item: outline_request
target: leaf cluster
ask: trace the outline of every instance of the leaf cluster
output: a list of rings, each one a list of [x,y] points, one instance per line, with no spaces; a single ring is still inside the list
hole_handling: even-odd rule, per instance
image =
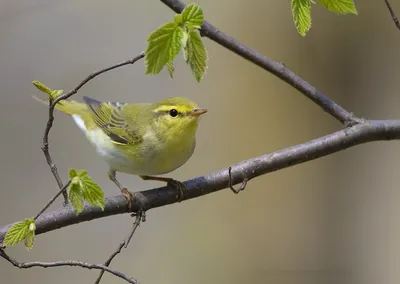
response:
[[[311,27],[311,8],[312,0],[292,0],[291,5],[293,20],[300,35],[305,36]],[[319,4],[323,6],[332,12],[339,14],[353,14],[357,15],[357,11],[355,5],[354,0],[316,0]]]
[[[185,7],[181,14],[177,14],[172,21],[163,25],[150,34],[147,40],[148,44],[145,55],[146,74],[159,74],[165,65],[171,77],[173,77],[174,71],[174,61],[180,50],[182,50],[184,59],[189,66],[196,80],[200,82],[203,78],[207,68],[207,61],[208,57],[207,52],[198,31],[201,27],[204,21],[204,17],[202,9],[197,4],[190,4]]]

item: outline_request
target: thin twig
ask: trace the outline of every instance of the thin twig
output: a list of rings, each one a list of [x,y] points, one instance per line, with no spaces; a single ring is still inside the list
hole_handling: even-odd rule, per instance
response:
[[[49,148],[48,141],[44,142],[41,148],[45,156],[47,163],[48,164],[53,175],[60,189],[64,187],[61,179],[58,173],[58,170],[55,164],[53,163],[52,158],[49,152]],[[65,191],[61,191],[63,195],[64,199],[64,205],[65,207],[68,203],[68,196],[66,191],[64,190]],[[50,119],[50,106],[49,108],[49,119],[47,123],[47,127],[51,127],[54,119],[53,115]]]
[[[129,283],[136,284],[140,284],[137,280],[133,278],[128,276],[121,272],[110,268],[101,264],[91,264],[79,261],[75,261],[69,260],[65,261],[45,262],[36,261],[30,262],[19,262],[8,255],[6,253],[3,249],[0,249],[0,256],[11,263],[13,265],[21,269],[25,269],[33,267],[41,267],[45,268],[54,267],[67,266],[71,266],[75,267],[76,266],[89,269],[99,269],[104,270],[120,278],[125,280]]]
[[[71,182],[71,180],[69,180],[65,186],[50,200],[46,205],[34,218],[34,220],[35,220],[49,208],[49,206],[51,206],[60,194],[64,192],[64,191],[67,192],[66,190],[70,184]]]
[[[232,167],[231,185],[242,183],[244,178],[251,179],[272,172],[326,156],[364,143],[375,141],[396,140],[400,139],[400,120],[367,120],[359,124],[295,146],[240,162]],[[51,212],[44,213],[35,221],[37,235],[60,228],[87,221],[113,215],[132,212],[128,209],[126,198],[122,194],[114,197],[106,198],[104,210],[86,204],[82,212],[78,216],[70,205]],[[222,170],[184,182],[186,189],[185,200],[195,198],[227,188],[229,181],[226,168]],[[133,193],[133,200],[132,211],[148,210],[178,202],[175,188],[167,186]],[[0,244],[3,240],[6,232],[12,224],[0,227]]]
[[[398,29],[400,30],[400,24],[399,20],[396,15],[389,1],[390,0],[385,0],[385,2],[389,11],[393,21]]]
[[[361,122],[356,116],[339,105],[313,86],[284,65],[284,64],[276,62],[256,51],[246,46],[235,39],[225,34],[216,27],[205,21],[201,28],[201,35],[207,37],[242,57],[273,74],[292,86],[314,102],[324,110],[346,126],[351,126]],[[160,0],[177,13],[179,13],[185,8],[185,4],[179,0]]]
[[[64,187],[60,177],[56,166],[53,162],[51,156],[49,152],[49,143],[48,138],[51,127],[52,129],[54,118],[54,110],[56,105],[59,101],[64,100],[70,97],[78,92],[84,85],[97,76],[106,72],[126,65],[133,64],[137,61],[144,57],[144,52],[135,57],[131,59],[114,65],[100,70],[93,73],[88,76],[72,90],[65,94],[59,96],[53,101],[49,100],[49,110],[48,119],[44,133],[43,139],[42,150],[44,153],[47,162],[60,189]],[[64,189],[63,193],[64,199],[64,205],[68,204],[67,192]]]
[[[116,250],[113,252],[104,264],[104,266],[108,267],[117,254],[121,253],[122,249],[123,248],[127,248],[133,236],[133,235],[140,224],[143,214],[142,212],[138,212],[138,214],[136,214],[134,223],[130,232],[126,239],[120,243]],[[95,282],[95,284],[101,283],[100,282],[104,273],[103,269],[99,274]]]

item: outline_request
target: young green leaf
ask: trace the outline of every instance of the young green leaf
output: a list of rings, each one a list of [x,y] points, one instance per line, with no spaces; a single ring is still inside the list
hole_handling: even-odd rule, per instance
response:
[[[70,185],[68,189],[68,200],[69,200],[77,215],[83,211],[84,204],[83,202],[82,185],[79,177],[75,176],[72,180]]]
[[[25,238],[25,247],[29,250],[31,250],[33,248],[33,244],[35,239],[35,233],[36,227],[35,223],[30,223],[29,228],[28,226],[28,231]]]
[[[189,32],[188,37],[186,48],[184,50],[184,56],[186,61],[189,65],[191,69],[193,74],[198,82],[200,82],[204,75],[207,68],[207,52],[201,39],[198,33],[194,30]]]
[[[183,32],[183,36],[181,40],[181,45],[183,49],[185,49],[187,45],[188,37],[189,37],[188,32],[184,30]]]
[[[305,36],[306,34],[309,30],[311,26],[311,5],[310,0],[292,0],[291,4],[293,20],[300,35]]]
[[[70,169],[69,172],[69,176],[71,180],[78,175],[77,174],[77,173],[75,169]]]
[[[81,170],[81,171],[77,173],[77,176],[82,177],[80,178],[87,176],[87,171],[85,170]]]
[[[168,71],[171,78],[173,78],[174,71],[175,71],[174,63],[175,62],[171,61],[167,63],[166,66]]]
[[[50,95],[51,99],[54,100],[63,93],[63,90],[53,90]]]
[[[36,80],[32,81],[32,82],[36,88],[37,88],[41,91],[48,94],[49,95],[51,95],[52,90],[49,88],[44,84]]]
[[[158,74],[166,64],[174,59],[178,53],[181,47],[181,40],[183,36],[183,29],[179,26],[173,21],[166,24],[162,26],[155,31],[147,38],[148,44],[147,48],[145,52],[146,56],[145,55],[146,74]]]
[[[92,205],[101,207],[103,210],[105,205],[104,193],[98,185],[87,175],[87,171],[83,170],[81,171],[77,171],[74,169],[69,169],[69,175],[71,179],[71,183],[68,190],[68,198],[70,201],[77,214],[81,213],[83,209],[84,205],[84,200],[88,201]]]
[[[176,14],[174,17],[174,21],[177,26],[181,24],[182,22],[182,14]]]
[[[104,193],[98,184],[93,181],[88,175],[85,175],[81,177],[82,190],[83,198],[91,204],[91,205],[100,207],[103,211],[105,204]]]
[[[17,223],[13,225],[8,229],[4,238],[3,245],[8,246],[12,246],[20,242],[25,239],[26,239],[27,235],[30,239],[31,236],[27,234],[32,234],[33,231],[33,235],[36,228],[34,224],[35,220],[33,219],[24,219],[26,220]]]
[[[331,11],[340,14],[346,14],[348,13],[357,15],[358,13],[355,6],[354,0],[317,0],[318,4],[319,3]]]
[[[182,21],[187,28],[190,29],[199,29],[203,23],[204,21],[204,17],[202,9],[197,5],[192,3],[192,4],[187,5],[182,12]]]

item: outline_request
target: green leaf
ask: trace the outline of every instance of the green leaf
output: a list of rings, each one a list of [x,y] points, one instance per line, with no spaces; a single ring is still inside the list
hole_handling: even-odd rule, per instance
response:
[[[69,175],[70,179],[72,179],[77,176],[77,173],[75,169],[70,169],[69,171]]]
[[[69,169],[69,175],[71,179],[71,183],[68,190],[68,198],[71,203],[77,214],[81,213],[84,207],[84,200],[88,201],[91,205],[95,206],[99,206],[103,211],[105,204],[104,193],[100,187],[92,180],[90,176],[87,175],[87,171],[83,170],[78,172],[74,169]]]
[[[174,17],[174,21],[176,25],[180,25],[182,22],[182,15],[180,14],[176,14]]]
[[[25,238],[25,247],[29,250],[31,250],[33,248],[33,244],[35,239],[35,233],[36,227],[35,223],[30,223],[27,234]]]
[[[186,49],[184,52],[184,56],[186,61],[189,65],[191,69],[193,74],[198,82],[200,82],[204,75],[207,68],[207,52],[205,48],[201,38],[195,30],[189,31]]]
[[[3,245],[8,246],[12,246],[18,243],[27,238],[31,238],[32,233],[34,236],[34,232],[36,228],[34,219],[25,219],[25,220],[17,223],[13,225],[8,229],[4,238]],[[31,248],[33,244],[33,240],[30,246],[31,247],[26,246],[28,247],[26,248]],[[30,244],[29,242],[28,245]]]
[[[146,74],[158,74],[166,64],[174,59],[178,53],[181,47],[181,41],[184,33],[182,28],[174,22],[169,22],[159,28],[150,35],[147,40],[148,44],[147,48],[145,52],[146,56],[145,55]]]
[[[77,176],[82,177],[80,178],[87,176],[87,171],[85,170],[81,170],[81,171],[77,173]]]
[[[41,91],[48,94],[49,95],[51,95],[52,91],[50,88],[49,88],[44,84],[36,80],[32,81],[32,82],[36,88],[37,88]]]
[[[187,43],[189,38],[189,35],[185,30],[184,33],[183,37],[181,41],[182,42],[182,46],[183,56],[186,63],[188,59],[187,47]]]
[[[184,50],[187,46],[187,43],[189,36],[187,32],[185,30],[183,33],[183,36],[181,40],[181,45]]]
[[[305,36],[306,34],[309,30],[311,26],[311,5],[310,0],[292,0],[291,4],[293,20],[300,35]]]
[[[86,175],[81,177],[82,191],[83,196],[85,200],[89,202],[91,205],[100,207],[103,211],[105,204],[104,193],[98,184],[93,181],[88,175]]]
[[[318,4],[319,3],[331,11],[340,14],[346,14],[348,13],[357,15],[358,13],[355,6],[354,0],[317,0]]]
[[[68,199],[75,211],[77,215],[83,211],[84,204],[83,201],[82,187],[80,179],[77,175],[72,180],[70,185],[68,189]]]
[[[173,78],[174,71],[175,71],[174,63],[175,62],[171,61],[167,63],[166,66],[168,71],[171,78]]]
[[[63,93],[63,90],[53,90],[50,95],[51,99],[54,100]]]
[[[186,6],[182,12],[182,21],[187,28],[190,29],[199,29],[203,23],[204,21],[204,17],[202,9],[198,5],[194,4],[190,4]]]

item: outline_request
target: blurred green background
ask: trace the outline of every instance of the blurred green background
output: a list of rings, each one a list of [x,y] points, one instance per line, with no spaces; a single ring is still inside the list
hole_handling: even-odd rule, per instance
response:
[[[252,180],[245,192],[235,195],[227,190],[186,202],[149,211],[147,220],[136,233],[129,247],[112,262],[113,267],[135,277],[142,283],[213,283],[217,284],[254,283],[294,284],[311,283],[398,283],[400,276],[400,193],[398,167],[400,145],[396,142],[380,142],[361,146]],[[173,17],[173,12],[159,1],[121,1],[0,0],[0,114],[1,156],[0,224],[6,224],[36,214],[58,189],[39,148],[47,117],[47,109],[31,98],[40,93],[31,85],[31,80],[40,80],[52,88],[70,90],[91,72],[135,56],[146,47],[146,37],[153,30]],[[157,76],[144,76],[144,61],[105,74],[89,83],[75,97],[78,101],[83,94],[97,99],[131,102],[149,102],[176,95],[189,97],[210,110],[201,120],[195,155],[183,166],[168,176],[183,180],[224,168],[239,161],[313,139],[339,129],[337,122],[295,90],[270,74],[205,38],[210,57],[208,74],[202,83],[197,84],[180,56],[177,62],[175,79],[171,80],[165,71]],[[290,1],[264,0],[243,1],[221,0],[217,1],[204,0],[196,2],[203,7],[206,19],[228,34],[275,60],[282,62],[347,109],[362,117],[379,119],[400,118],[400,105],[398,70],[400,63],[400,31],[395,28],[383,1],[357,1],[359,16],[338,16],[317,5],[312,6],[313,27],[305,38],[298,36],[291,18]],[[7,251],[21,261],[36,260],[48,261],[73,259],[96,263],[104,262],[132,227],[130,216],[122,215],[80,224],[39,236],[32,252],[28,252],[20,245]],[[55,124],[50,136],[51,152],[62,176],[66,181],[69,168],[84,168],[102,186],[107,197],[118,194],[118,190],[107,178],[107,167],[69,117],[57,112]],[[63,268],[19,270],[0,259],[1,283],[93,283],[98,272],[77,268]],[[156,182],[146,182],[134,176],[119,175],[120,181],[134,191],[162,185]],[[106,273],[102,283],[125,283]],[[392,0],[393,7],[400,15],[400,2]]]

